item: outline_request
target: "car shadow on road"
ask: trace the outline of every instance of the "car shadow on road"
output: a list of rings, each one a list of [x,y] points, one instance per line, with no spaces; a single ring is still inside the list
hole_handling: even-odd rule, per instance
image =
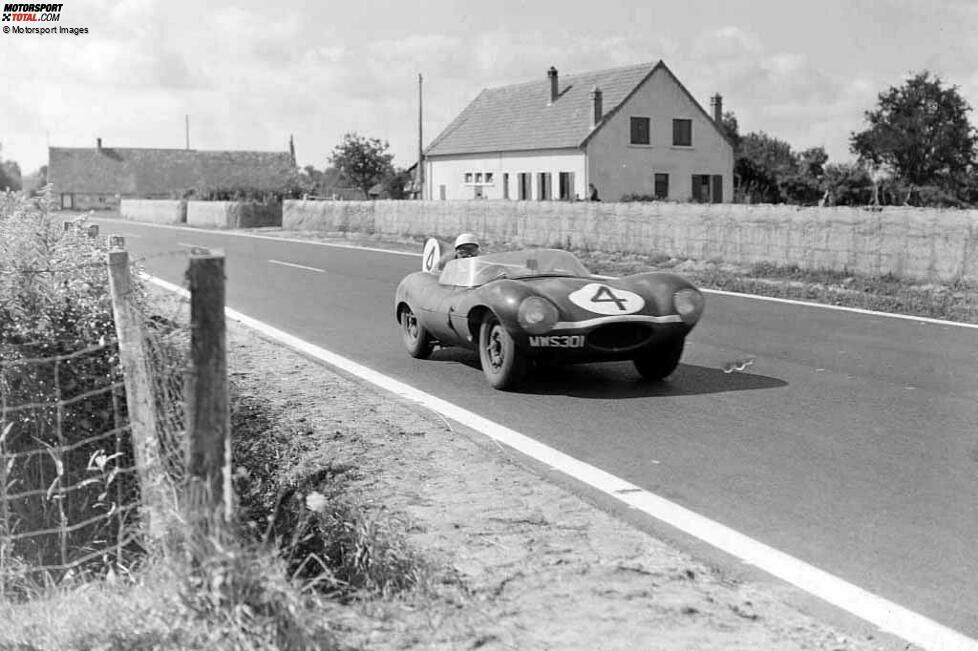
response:
[[[587,365],[546,367],[532,370],[516,391],[523,393],[545,395],[565,395],[582,398],[607,399],[684,396],[780,388],[789,385],[784,380],[751,372],[726,372],[722,369],[689,364],[680,364],[676,371],[664,381],[654,382],[640,378],[631,363],[603,363]]]
[[[727,371],[723,369],[690,364],[680,364],[676,371],[664,381],[654,382],[641,379],[631,362],[606,362],[592,364],[570,365],[550,365],[531,368],[524,380],[514,389],[515,393],[543,395],[564,395],[583,398],[606,399],[683,396],[781,388],[788,385],[787,381],[749,371]],[[463,364],[482,374],[478,357],[474,352],[462,349],[438,349],[432,355],[431,360]]]

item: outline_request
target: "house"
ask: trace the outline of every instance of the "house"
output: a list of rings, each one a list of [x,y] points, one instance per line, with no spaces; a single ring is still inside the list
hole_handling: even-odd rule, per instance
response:
[[[517,200],[572,200],[589,198],[592,184],[601,200],[616,201],[629,194],[683,201],[722,202],[733,199],[733,148],[720,124],[722,101],[719,95],[713,98],[714,116],[709,115],[661,60],[654,64],[644,64],[560,77],[552,66],[543,80],[483,90],[425,150],[424,198],[438,200],[504,199]]]
[[[186,149],[109,148],[98,137],[95,148],[49,147],[48,178],[60,200],[60,207],[67,209],[83,209],[118,208],[121,198],[175,199],[194,194],[200,197],[225,198],[240,195],[253,198],[279,196],[286,190],[295,172],[294,156],[291,152],[231,151],[205,151]]]

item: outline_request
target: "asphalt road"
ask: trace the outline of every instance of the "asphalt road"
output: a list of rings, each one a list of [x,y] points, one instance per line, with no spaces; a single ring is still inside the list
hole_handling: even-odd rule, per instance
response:
[[[535,377],[518,394],[493,391],[485,382],[474,354],[444,349],[425,362],[410,358],[401,346],[391,303],[397,281],[420,266],[420,257],[232,236],[208,231],[171,230],[105,220],[102,233],[124,232],[131,255],[144,259],[147,272],[182,285],[189,244],[225,249],[229,307],[510,427],[969,636],[978,639],[978,347],[978,330],[729,296],[709,295],[704,319],[691,335],[681,366],[666,384],[643,384],[629,363],[580,366]],[[725,364],[752,357],[755,361],[743,372],[724,373]]]

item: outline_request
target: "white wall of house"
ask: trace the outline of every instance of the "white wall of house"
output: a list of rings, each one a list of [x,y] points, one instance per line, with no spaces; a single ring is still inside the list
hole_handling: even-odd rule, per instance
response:
[[[481,193],[482,198],[520,200],[519,183],[521,174],[529,174],[530,192],[529,200],[540,200],[541,186],[546,190],[546,181],[541,185],[541,174],[548,174],[550,186],[549,199],[560,200],[561,173],[565,174],[565,182],[570,183],[571,197],[585,198],[587,186],[586,173],[586,159],[583,151],[575,148],[521,152],[499,152],[492,154],[437,156],[426,159],[425,180],[425,199],[470,200],[476,198]],[[491,174],[491,180],[487,180],[487,174]]]
[[[660,69],[647,79],[595,135],[586,146],[589,163],[590,182],[595,184],[603,201],[619,201],[624,194],[653,195],[655,174],[668,174],[668,199],[686,201],[693,197],[692,175],[722,175],[722,200],[729,203],[733,198],[733,150],[711,121],[667,71]],[[650,117],[650,145],[631,145],[631,117]],[[673,146],[673,118],[692,119],[692,145],[688,147]]]

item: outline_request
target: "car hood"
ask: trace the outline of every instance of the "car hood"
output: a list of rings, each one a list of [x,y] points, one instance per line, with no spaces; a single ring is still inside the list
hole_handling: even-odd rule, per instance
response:
[[[543,277],[527,278],[520,280],[528,290],[551,301],[559,310],[562,321],[583,321],[603,317],[657,316],[662,317],[676,315],[673,305],[673,294],[679,289],[693,286],[679,276],[658,272],[652,272],[619,278],[583,277]]]

